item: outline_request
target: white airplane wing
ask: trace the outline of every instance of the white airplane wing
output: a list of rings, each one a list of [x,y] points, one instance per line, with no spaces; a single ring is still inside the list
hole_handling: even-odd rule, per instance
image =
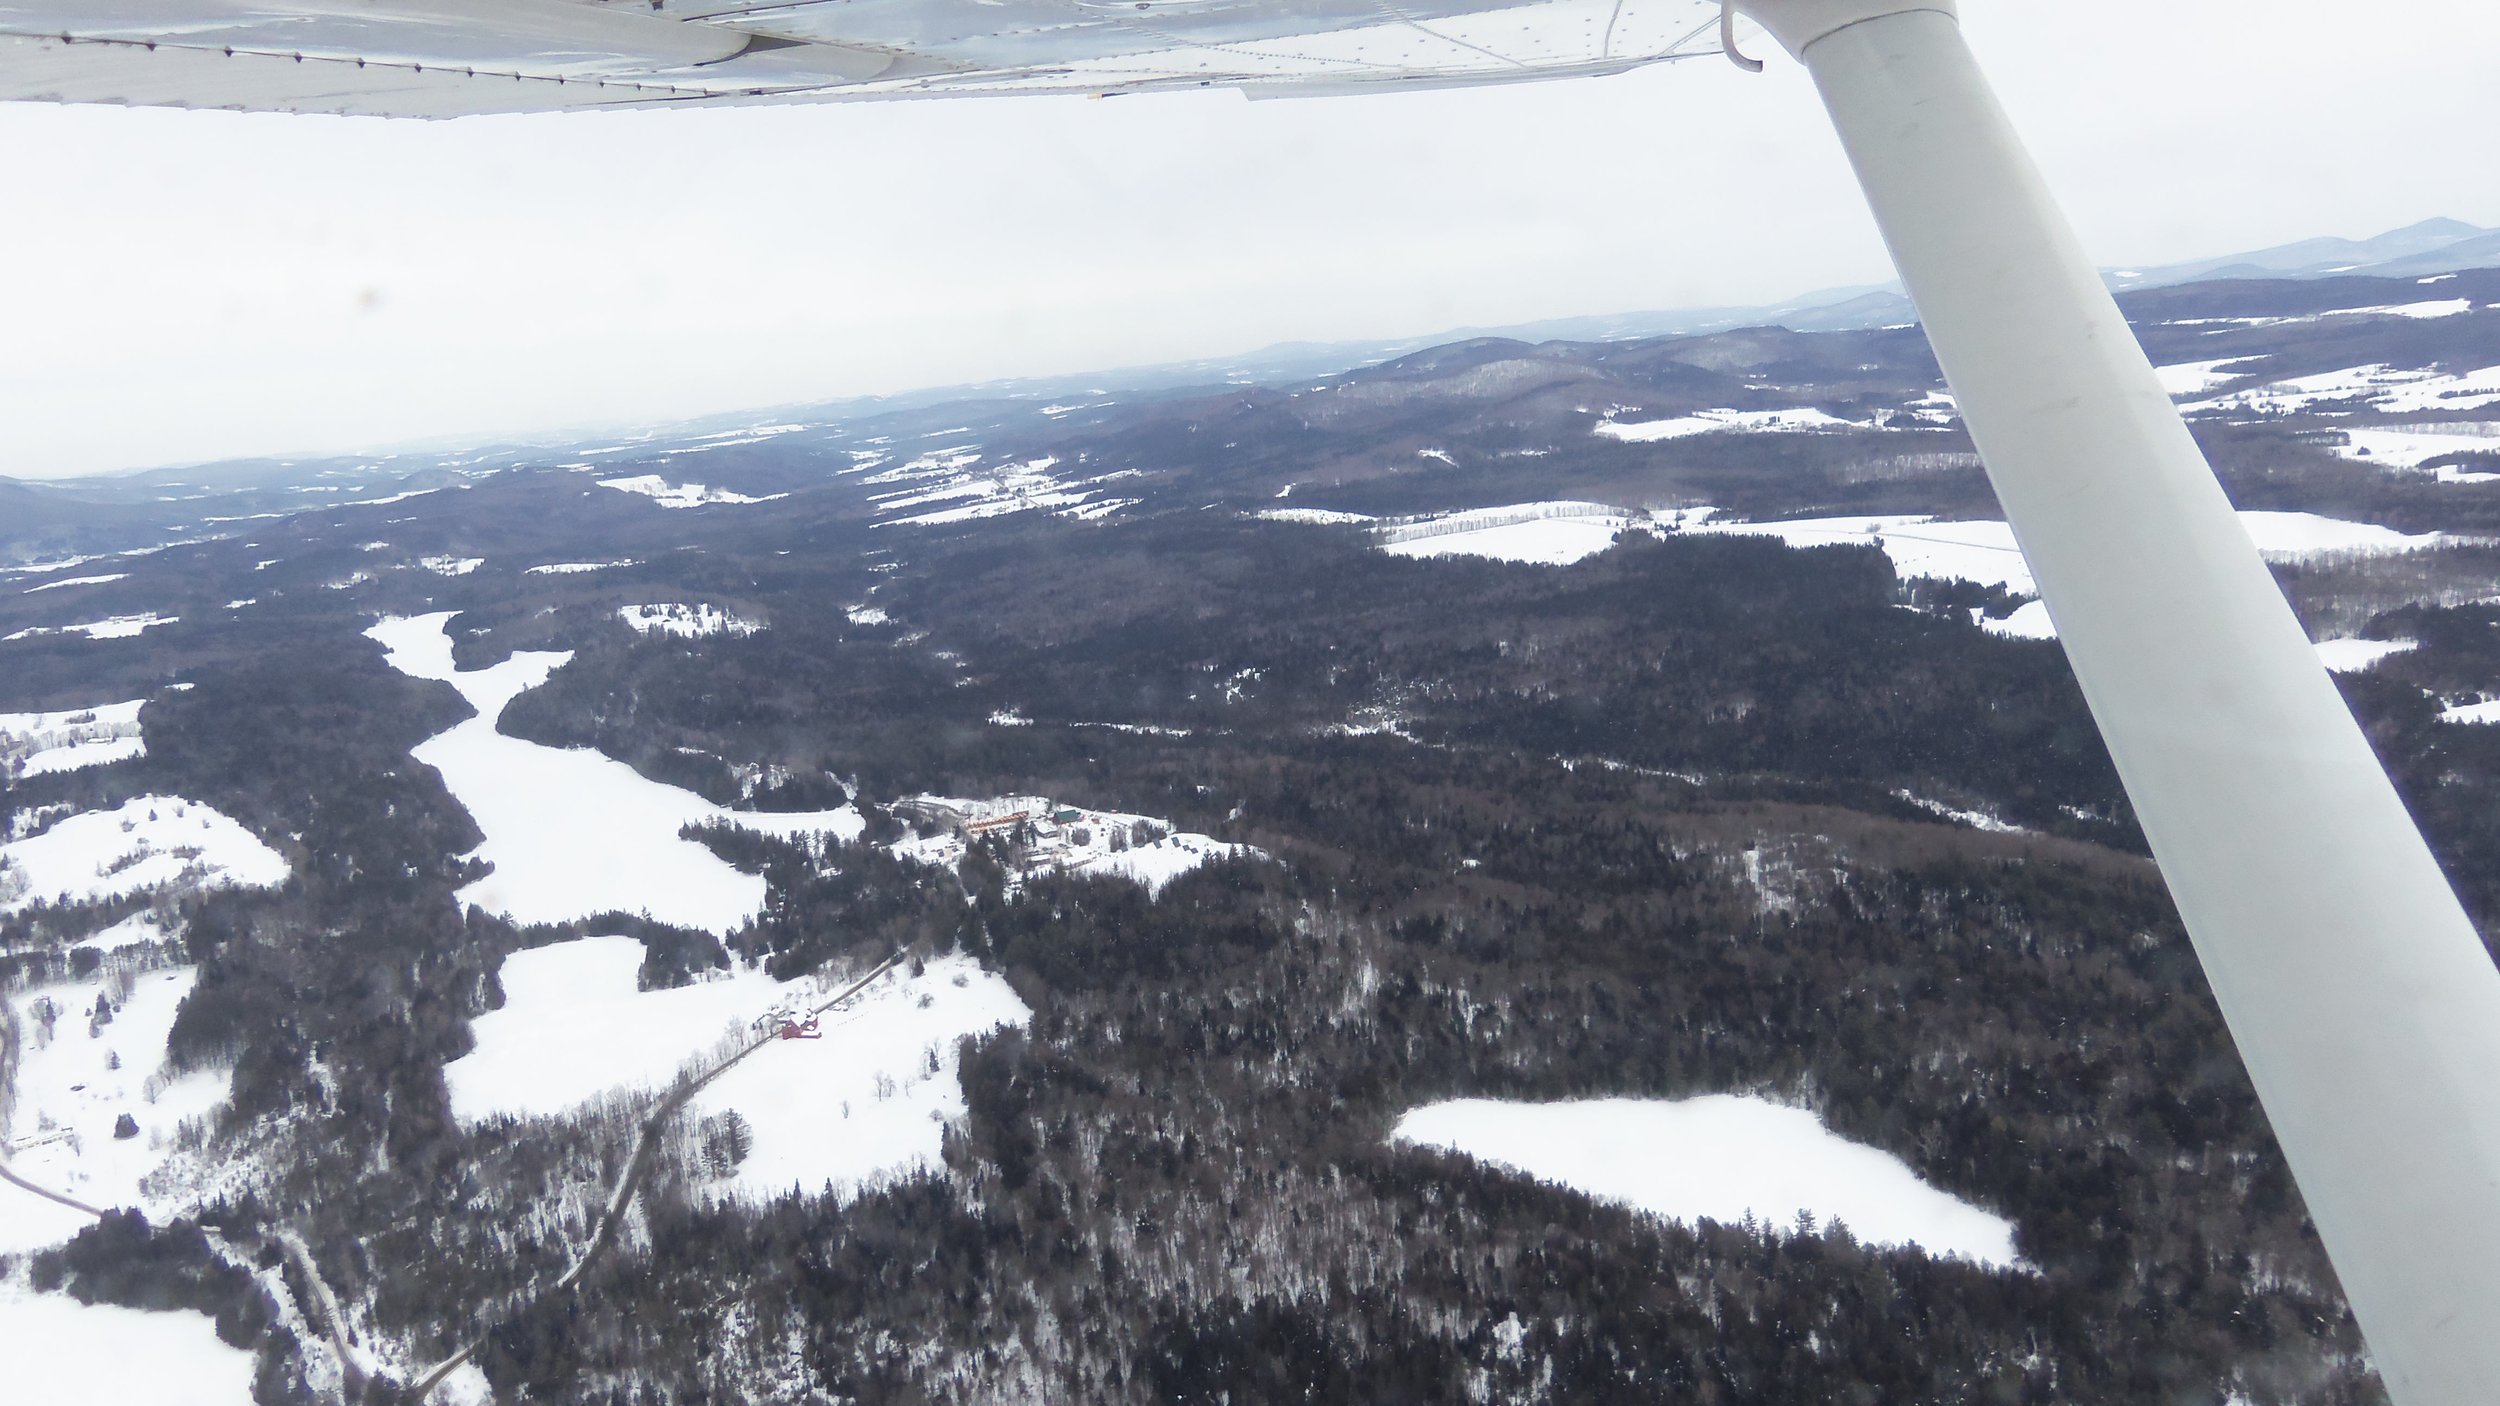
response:
[[[783,0],[303,0],[0,0],[0,99],[428,118],[499,112],[886,99],[1041,92],[1101,95],[1214,86],[1265,94],[1362,91],[1601,74],[1718,50],[1716,0]]]

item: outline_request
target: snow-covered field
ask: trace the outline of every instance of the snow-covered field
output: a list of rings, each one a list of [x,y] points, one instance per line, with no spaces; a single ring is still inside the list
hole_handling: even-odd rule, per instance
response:
[[[2447,707],[2441,714],[2441,719],[2446,722],[2469,724],[2500,724],[2500,699],[2485,702]]]
[[[2157,373],[2165,390],[2175,397],[2208,394],[2238,377],[2219,373],[2219,367],[2248,363],[2252,358],[2226,358],[2218,360],[2169,365],[2157,368]]]
[[[499,968],[505,1004],[472,1021],[476,1044],[470,1053],[444,1067],[454,1117],[470,1126],[498,1116],[532,1117],[564,1113],[613,1089],[654,1089],[664,1085],[687,1061],[776,1004],[780,985],[759,971],[742,969],[727,978],[647,993],[635,988],[645,949],[635,938],[601,935],[512,953]]]
[[[31,777],[115,762],[144,755],[145,750],[138,715],[146,700],[135,700],[75,710],[0,714],[0,774],[6,774],[13,761],[20,775]]]
[[[1543,1104],[1461,1100],[1415,1109],[1399,1121],[1394,1140],[1458,1152],[1668,1219],[1739,1224],[1749,1215],[1771,1229],[1786,1230],[1806,1211],[1825,1223],[1842,1219],[1859,1240],[1880,1244],[1915,1245],[1933,1255],[1961,1258],[1998,1268],[2018,1265],[2009,1222],[1927,1185],[1890,1154],[1836,1137],[1810,1112],[1752,1098],[1720,1095],[1677,1101],[1619,1099]]]
[[[1330,525],[1365,524],[1376,520],[1372,515],[1313,508],[1282,508],[1262,510],[1253,515],[1261,520],[1294,523]]]
[[[622,492],[650,498],[664,509],[685,509],[713,505],[745,505],[774,501],[788,494],[773,494],[760,497],[750,496],[696,482],[676,484],[656,474],[597,480],[599,486]]]
[[[2194,413],[2246,412],[2293,413],[2350,401],[2390,415],[2444,411],[2469,412],[2500,403],[2500,366],[2452,375],[2431,370],[2395,368],[2381,362],[2324,373],[2284,378],[2182,406],[2183,411]]]
[[[1839,429],[1872,427],[1840,419],[1808,406],[1765,411],[1705,410],[1692,415],[1654,421],[1627,423],[1604,419],[1595,426],[1596,435],[1628,443],[1656,442],[1711,433],[1822,432]]]
[[[711,1186],[715,1194],[760,1202],[793,1190],[812,1193],[831,1187],[842,1194],[939,1162],[943,1127],[965,1113],[956,1046],[959,1039],[1029,1022],[1032,1015],[1004,980],[959,954],[930,961],[920,978],[893,972],[848,1008],[825,1019],[821,1040],[774,1041],[709,1086],[688,1105],[694,1121],[734,1110],[753,1130],[753,1148],[732,1176]]]
[[[17,1283],[0,1282],[0,1363],[4,1363],[10,1399],[34,1406],[67,1406],[71,1403],[149,1404],[153,1406],[250,1406],[256,1361],[251,1353],[221,1343],[208,1316],[187,1312],[148,1312],[110,1305],[83,1305],[63,1294],[33,1294]]]
[[[1640,521],[1626,510],[1599,503],[1555,501],[1458,512],[1376,528],[1375,539],[1385,553],[1412,558],[1469,556],[1540,565],[1568,565],[1609,549],[1619,534]]]
[[[227,1097],[229,1076],[222,1071],[200,1071],[169,1079],[162,1074],[168,1037],[179,1005],[195,981],[188,967],[138,974],[123,997],[112,977],[21,990],[6,997],[21,1034],[21,1060],[14,1079],[15,1107],[6,1129],[11,1170],[26,1179],[99,1208],[147,1204],[139,1182],[166,1161],[171,1140],[185,1121],[206,1118]],[[0,1185],[0,1251],[21,1250],[65,1240],[91,1219],[8,1185]],[[115,1138],[116,1121],[126,1114],[137,1124],[134,1137]],[[99,999],[111,1006],[110,1018],[97,1022]]]
[[[2410,651],[2418,647],[2418,640],[2383,641],[2346,638],[2316,642],[2315,648],[2323,664],[2332,672],[2359,672],[2394,654]]]
[[[2347,443],[2336,448],[2336,453],[2384,467],[2418,469],[2427,459],[2462,453],[2500,456],[2500,421],[2490,422],[2459,422],[2445,426],[2356,428],[2344,431]],[[2480,483],[2500,481],[2500,472],[2463,468],[2451,465],[2431,470],[2441,482]]]
[[[559,922],[606,912],[644,912],[663,922],[727,934],[760,910],[766,893],[762,876],[741,873],[678,832],[686,825],[722,821],[769,833],[858,836],[865,821],[854,807],[819,814],[727,811],[691,792],[652,781],[590,749],[558,749],[502,735],[495,724],[511,699],[540,684],[571,657],[568,653],[522,652],[488,668],[463,672],[454,668],[447,613],[384,620],[366,633],[384,646],[388,663],[411,676],[449,682],[478,714],[417,746],[414,756],[437,771],[486,836],[478,855],[494,865],[494,873],[460,891],[459,898],[520,923]]]
[[[1900,579],[1927,577],[1968,580],[1983,585],[2000,586],[2017,595],[2037,595],[2036,584],[2007,523],[1981,520],[1940,522],[1926,516],[1870,516],[1809,519],[1762,523],[1721,522],[1708,515],[1690,519],[1678,530],[1688,533],[1774,537],[1796,548],[1852,543],[1878,546],[1886,553]]]
[[[0,638],[0,642],[13,642],[50,635],[73,634],[96,640],[120,639],[136,636],[151,628],[178,623],[179,617],[149,613],[112,617],[102,620],[56,627],[29,627]]]
[[[823,1023],[821,1039],[773,1041],[707,1087],[687,1107],[689,1128],[733,1109],[752,1131],[752,1149],[731,1175],[709,1183],[712,1194],[762,1200],[790,1190],[852,1189],[936,1161],[943,1124],[964,1113],[955,1049],[957,1039],[1029,1021],[1030,1013],[1004,981],[959,954],[930,961],[918,977],[897,969]],[[630,937],[593,937],[515,953],[502,966],[505,1005],[475,1021],[476,1048],[445,1068],[455,1117],[470,1126],[500,1116],[546,1116],[564,1113],[613,1090],[652,1090],[665,1086],[688,1061],[711,1052],[730,1034],[751,1039],[750,1022],[776,1009],[810,1009],[840,990],[812,979],[783,984],[753,970],[675,990],[639,992],[634,982],[644,949]]]
[[[22,593],[31,594],[59,589],[80,587],[110,583],[128,579],[129,573],[112,573],[62,579],[26,588]]]
[[[735,636],[750,635],[763,628],[759,623],[742,618],[709,604],[664,603],[619,607],[618,616],[630,627],[642,634],[662,634],[679,638],[693,638],[723,633]]]
[[[0,912],[13,911],[39,899],[99,900],[179,884],[191,887],[273,887],[285,882],[290,869],[284,858],[237,822],[210,807],[176,797],[138,796],[113,810],[85,812],[62,819],[40,834],[0,846]]]
[[[1082,519],[1099,517],[1133,504],[1136,500],[1104,496],[1104,485],[1135,475],[1129,470],[1071,476],[1069,466],[1054,456],[983,466],[984,453],[972,446],[950,446],[870,474],[860,482],[885,490],[871,495],[883,525],[938,526],[1026,511],[1045,511]]]
[[[527,568],[526,575],[564,575],[579,574],[638,565],[638,561],[631,559],[618,559],[609,561],[552,563]]]

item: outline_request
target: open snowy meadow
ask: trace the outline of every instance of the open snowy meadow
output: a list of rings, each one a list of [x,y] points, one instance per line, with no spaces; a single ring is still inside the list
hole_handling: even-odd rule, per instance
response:
[[[2009,1222],[1926,1184],[1898,1159],[1830,1133],[1812,1113],[1749,1097],[1718,1095],[1675,1101],[1613,1099],[1541,1104],[1462,1099],[1412,1110],[1395,1127],[1394,1140],[1463,1154],[1670,1220],[1738,1224],[1747,1220],[1784,1230],[1808,1212],[1823,1224],[1840,1219],[1861,1242],[1916,1246],[1932,1255],[1965,1259],[1996,1268],[2019,1267]]]

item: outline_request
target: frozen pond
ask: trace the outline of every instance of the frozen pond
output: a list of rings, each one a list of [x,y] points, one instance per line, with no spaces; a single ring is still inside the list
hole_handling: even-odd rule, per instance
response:
[[[1747,1097],[1718,1095],[1678,1101],[1615,1099],[1539,1104],[1462,1099],[1418,1108],[1400,1119],[1393,1140],[1458,1152],[1664,1218],[1739,1224],[1749,1215],[1766,1226],[1784,1230],[1805,1210],[1826,1224],[1838,1218],[1863,1242],[1915,1246],[1933,1255],[1965,1259],[1993,1267],[2017,1266],[2011,1223],[1924,1183],[1907,1166],[1887,1153],[1837,1137],[1810,1112]]]

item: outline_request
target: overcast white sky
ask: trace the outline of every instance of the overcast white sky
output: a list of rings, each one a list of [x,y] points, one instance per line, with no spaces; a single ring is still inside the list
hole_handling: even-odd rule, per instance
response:
[[[43,478],[254,454],[329,452],[622,424],[1004,376],[1087,370],[1247,350],[1278,341],[1396,336],[1584,313],[1777,300],[1816,287],[1887,280],[1890,269],[1803,72],[1777,55],[1761,78],[1710,59],[1622,77],[1465,92],[1255,103],[1227,94],[470,119],[440,124],[0,104],[0,474]],[[2440,214],[2500,226],[2500,7],[2485,0],[1964,0],[1965,25],[2098,259],[2153,264],[2331,233],[2359,236]]]

